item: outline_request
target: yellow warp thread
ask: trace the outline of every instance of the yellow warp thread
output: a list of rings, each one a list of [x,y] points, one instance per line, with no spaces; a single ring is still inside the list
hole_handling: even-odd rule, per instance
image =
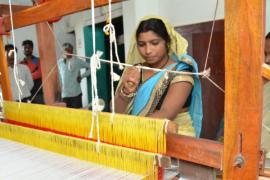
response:
[[[16,141],[22,143],[37,147],[55,152],[74,157],[84,160],[89,161],[111,167],[126,171],[137,174],[142,175],[147,179],[157,179],[157,168],[155,165],[155,154],[117,146],[101,143],[99,147],[99,152],[96,152],[96,143],[92,141],[76,138],[64,136],[42,131],[29,128],[22,127],[5,123],[0,123],[0,137]]]
[[[98,114],[99,118],[100,134],[100,140],[107,143],[157,153],[166,153],[166,145],[165,122],[164,120],[142,117],[131,116],[129,115],[115,114],[114,117],[113,123],[110,122],[110,113],[102,112]],[[86,138],[88,138],[92,119],[91,118],[91,111],[66,108],[41,105],[24,103],[19,104],[16,102],[5,101],[3,106],[4,110],[4,117],[10,120],[14,120],[18,122],[29,124],[34,126],[44,128],[69,134]],[[97,139],[96,129],[94,127],[93,139]]]

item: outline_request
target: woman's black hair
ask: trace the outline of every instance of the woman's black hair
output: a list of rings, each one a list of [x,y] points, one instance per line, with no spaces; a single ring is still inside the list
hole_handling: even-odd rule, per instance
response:
[[[267,36],[266,34],[266,39],[270,39],[270,32],[268,32]]]
[[[165,40],[166,44],[169,45],[171,40],[165,25],[162,20],[155,18],[151,18],[146,20],[141,21],[137,29],[136,34],[136,39],[138,39],[140,33],[149,32],[147,31],[152,31]]]

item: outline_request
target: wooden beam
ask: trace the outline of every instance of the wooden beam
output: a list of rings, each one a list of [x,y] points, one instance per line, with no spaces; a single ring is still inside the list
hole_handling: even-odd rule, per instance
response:
[[[0,82],[2,90],[3,99],[6,100],[12,100],[12,94],[11,87],[8,74],[8,66],[6,57],[4,47],[3,39],[1,35],[0,36],[0,74]]]
[[[91,5],[90,0],[65,0],[64,4],[62,0],[54,0],[52,1],[48,1],[37,6],[29,8],[25,10],[18,12],[13,15],[14,27],[15,29],[34,24],[46,21],[50,19],[58,17],[63,16],[77,12],[89,9],[91,8]],[[5,31],[11,31],[10,17],[8,16],[4,18],[4,25]],[[99,7],[108,4],[108,0],[95,0],[95,7]],[[113,3],[121,2],[121,0],[112,0],[112,4]]]
[[[7,15],[11,14],[10,13],[9,9],[9,5],[5,4],[0,4],[0,16]],[[27,9],[28,8],[32,6],[13,5],[12,6],[12,11],[15,12],[16,12]]]
[[[261,65],[264,58],[263,49],[265,22],[265,1],[259,0],[225,0],[225,87],[225,122],[224,151],[224,170],[223,179],[257,179],[259,171],[259,156],[261,129],[262,107],[262,90]],[[241,165],[241,154],[245,162]]]
[[[270,80],[270,66],[264,63],[262,67],[262,75],[265,79]]]
[[[58,84],[58,75],[57,60],[55,44],[55,39],[53,29],[53,25],[43,22],[44,23],[39,23],[36,25],[37,35],[38,44],[40,59],[42,74],[43,89],[43,93],[45,104],[49,105],[53,105],[54,104],[56,100],[56,96],[58,89],[59,85]]]
[[[36,28],[39,52],[40,57],[41,69],[42,76],[43,90],[43,95],[45,104],[50,105],[54,105],[56,100],[56,97],[59,85],[58,77],[57,58],[55,44],[55,37],[53,28],[53,24],[50,24],[46,22],[42,22],[37,24],[36,23]],[[38,0],[35,2],[39,3],[43,1],[44,0]]]
[[[194,138],[186,136],[179,135],[173,134],[167,134],[167,150],[166,155],[179,159],[211,167],[218,169],[222,169],[223,148],[223,144],[219,142],[205,139]]]

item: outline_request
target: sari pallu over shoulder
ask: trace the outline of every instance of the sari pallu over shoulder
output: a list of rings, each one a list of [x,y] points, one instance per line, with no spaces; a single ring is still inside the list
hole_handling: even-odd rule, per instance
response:
[[[165,71],[161,71],[152,76],[152,77],[143,83],[139,87],[136,95],[130,106],[132,115],[145,116],[149,115],[149,114],[153,113],[158,102],[157,102],[164,92],[164,85],[169,86],[168,80],[165,77]],[[194,84],[191,96],[191,103],[189,107],[189,113],[191,117],[193,126],[196,132],[196,137],[199,137],[201,131],[202,119],[202,110],[201,91],[201,87],[198,75],[194,75]],[[192,67],[194,73],[198,72],[197,64],[194,59],[190,56],[184,54],[178,58],[173,54],[172,59],[177,62],[166,67],[167,70],[170,70],[175,67],[177,71],[183,71]]]

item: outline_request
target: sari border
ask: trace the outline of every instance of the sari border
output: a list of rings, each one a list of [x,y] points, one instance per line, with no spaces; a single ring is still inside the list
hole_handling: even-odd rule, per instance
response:
[[[152,106],[153,102],[156,97],[156,95],[158,91],[162,85],[165,78],[164,75],[163,75],[159,80],[155,87],[153,89],[150,96],[149,100],[147,104],[139,114],[141,116],[145,116],[153,112],[149,112]]]

